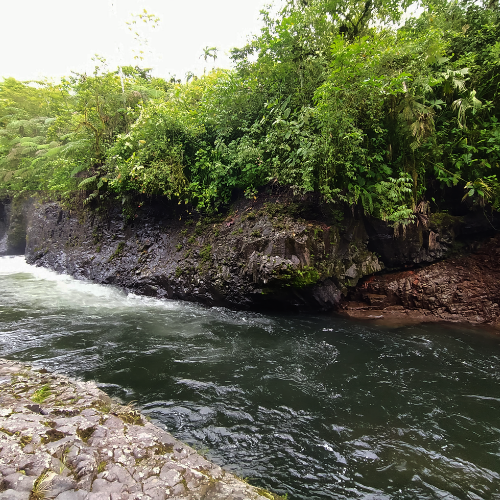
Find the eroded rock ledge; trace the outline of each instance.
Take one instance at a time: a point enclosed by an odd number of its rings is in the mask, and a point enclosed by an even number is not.
[[[369,277],[350,293],[349,300],[344,300],[341,305],[341,310],[351,317],[372,319],[424,321],[444,321],[468,323],[478,325],[489,325],[495,328],[500,328],[500,236],[498,235],[478,245],[472,253],[445,260],[425,267],[400,272],[377,275]]]
[[[333,216],[323,217],[315,205],[308,214],[308,206],[291,203],[281,204],[276,196],[263,196],[256,203],[244,199],[235,203],[227,213],[214,217],[198,217],[164,200],[153,202],[139,209],[133,222],[125,221],[121,206],[111,205],[106,212],[93,212],[89,210],[71,211],[55,203],[35,205],[28,215],[26,256],[28,263],[99,283],[116,285],[130,292],[161,298],[189,300],[206,304],[242,309],[293,309],[301,311],[330,310],[337,304],[344,289],[357,283],[360,278],[381,270],[382,266],[373,251],[367,249],[368,236],[362,219],[337,214],[338,223]]]
[[[131,407],[116,404],[93,383],[75,381],[64,376],[33,369],[26,364],[0,359],[0,500],[39,500],[46,498],[61,500],[120,500],[209,499],[260,500],[281,498],[266,491],[253,487],[205,459],[194,450],[146,420],[139,412]]]

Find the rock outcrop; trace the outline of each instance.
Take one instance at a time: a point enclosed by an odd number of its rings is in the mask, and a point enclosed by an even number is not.
[[[310,201],[285,198],[270,192],[260,194],[257,200],[240,199],[222,216],[202,217],[191,213],[184,207],[159,198],[126,210],[116,203],[101,206],[98,210],[68,209],[57,203],[24,203],[22,211],[17,206],[15,218],[7,202],[0,211],[0,235],[9,247],[8,253],[18,253],[26,247],[27,262],[99,283],[116,285],[130,292],[162,298],[180,299],[235,308],[266,310],[325,311],[340,308],[357,317],[375,316],[391,314],[423,320],[446,320],[496,324],[496,272],[493,268],[488,279],[484,279],[480,261],[470,253],[495,234],[500,226],[500,213],[487,214],[481,210],[454,216],[447,213],[419,214],[417,221],[396,234],[388,224],[348,209],[342,210]],[[462,293],[460,282],[464,279],[471,290],[488,289],[484,294]],[[414,274],[425,289],[407,285]]]
[[[278,204],[270,198],[256,203],[244,200],[234,205],[231,212],[220,217],[198,219],[170,204],[151,204],[140,209],[132,222],[125,221],[120,207],[111,206],[106,214],[85,211],[73,212],[63,209],[57,203],[41,204],[31,211],[28,221],[27,262],[101,283],[117,285],[129,291],[152,296],[197,301],[211,305],[221,305],[238,308],[316,310],[329,310],[338,303],[342,294],[362,277],[381,270],[382,266],[375,254],[367,248],[368,239],[362,219],[347,218],[338,223],[330,219],[316,220],[293,213],[295,204]]]
[[[134,407],[118,405],[92,383],[75,381],[63,376],[32,368],[28,365],[0,359],[0,500],[40,500],[44,498],[59,500],[164,500],[168,499],[245,500],[279,500],[278,496],[250,485],[205,459],[195,451],[148,421]]]
[[[19,199],[13,201],[9,199],[0,199],[0,255],[17,255],[25,253],[26,243],[27,216],[30,210],[32,201]]]
[[[476,248],[468,254],[450,258],[425,267],[399,272],[372,276],[366,279],[348,295],[350,300],[344,300],[340,309],[352,317],[379,319],[410,319],[422,321],[442,321],[465,322],[476,324],[488,324],[496,327],[500,327],[500,235],[482,244],[476,244]]]
[[[423,220],[417,219],[416,223],[411,224],[395,233],[394,229],[382,220],[369,217],[365,219],[365,226],[369,239],[368,248],[377,253],[384,264],[386,270],[395,270],[429,264],[448,257],[452,254],[463,251],[497,232],[496,228],[500,228],[500,213],[487,214],[482,211],[474,211],[461,216],[454,216],[445,212],[431,214]]]

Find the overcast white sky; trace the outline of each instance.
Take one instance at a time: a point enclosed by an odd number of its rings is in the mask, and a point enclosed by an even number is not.
[[[12,77],[22,80],[50,77],[57,78],[69,74],[71,70],[92,72],[94,65],[90,58],[96,53],[106,58],[112,70],[119,64],[135,64],[131,51],[137,44],[124,23],[143,9],[160,17],[159,27],[143,31],[149,41],[147,56],[140,66],[154,66],[156,75],[166,77],[174,74],[184,81],[187,70],[202,75],[204,67],[210,68],[213,63],[206,64],[200,56],[205,46],[215,46],[220,49],[216,65],[220,67],[230,67],[230,62],[226,54],[231,47],[244,45],[248,36],[259,32],[261,24],[259,12],[271,0],[2,0],[0,22],[0,77]]]

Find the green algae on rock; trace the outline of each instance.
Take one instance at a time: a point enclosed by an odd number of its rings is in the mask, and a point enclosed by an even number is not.
[[[210,499],[239,500],[243,499],[262,500],[279,497],[250,485],[205,459],[194,450],[146,420],[135,408],[115,403],[93,383],[73,380],[61,375],[48,373],[18,362],[0,359],[0,500],[34,500],[48,498],[59,500],[94,500],[111,498],[122,500]]]

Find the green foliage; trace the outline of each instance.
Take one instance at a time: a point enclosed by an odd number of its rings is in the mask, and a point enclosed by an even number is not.
[[[111,262],[116,259],[121,257],[123,253],[125,246],[125,242],[119,242],[116,249],[115,248],[115,252],[109,257],[108,262]]]
[[[286,494],[283,496],[276,494],[262,488],[257,488],[257,491],[259,495],[264,497],[270,500],[286,500],[288,499],[288,495]]]
[[[264,10],[262,31],[241,48],[231,51],[235,70],[214,70],[198,78],[190,74],[185,84],[151,77],[148,70],[128,65],[111,72],[99,57],[93,75],[74,74],[57,84],[46,82],[19,82],[9,78],[0,83],[0,193],[47,192],[70,199],[79,190],[84,203],[95,205],[112,196],[122,200],[125,210],[132,211],[134,197],[164,196],[206,213],[225,207],[236,192],[255,199],[263,185],[274,184],[289,187],[296,193],[317,192],[324,202],[361,206],[365,212],[386,220],[396,227],[415,220],[418,205],[430,195],[440,203],[458,186],[464,188],[464,204],[500,208],[500,123],[498,93],[500,78],[500,16],[495,5],[481,7],[467,2],[424,2],[424,12],[397,25],[412,0],[339,1],[335,0],[289,0],[275,16]],[[217,48],[206,46],[202,58],[216,60]],[[142,20],[153,25],[158,20],[144,11]]]
[[[200,252],[200,256],[202,263],[206,263],[210,261],[212,257],[212,249],[211,245],[207,245],[201,249]]]
[[[43,403],[51,394],[50,386],[49,385],[45,385],[35,392],[31,398],[31,400],[35,402],[36,403]]]
[[[294,268],[290,266],[285,270],[277,271],[275,276],[281,286],[291,286],[295,288],[302,288],[306,286],[311,285],[319,281],[320,277],[320,273],[312,266],[304,266],[300,268]]]
[[[148,76],[138,68],[125,68],[127,76],[120,78],[117,71],[109,71],[103,59],[95,58],[98,63],[93,75],[74,74],[57,85],[47,81],[33,82],[19,82],[11,78],[0,81],[0,193],[15,195],[24,192],[53,192],[58,196],[71,196],[79,188],[92,195],[87,201],[104,198],[106,180],[103,165],[105,154],[119,133],[128,131],[139,115],[139,109],[149,98],[164,95],[165,83],[157,79],[144,79]],[[82,178],[91,178],[89,182],[82,183]]]

